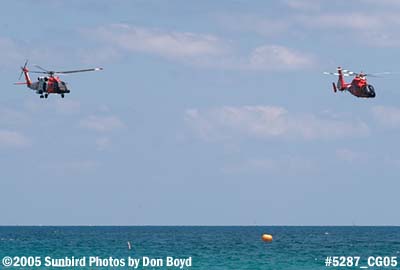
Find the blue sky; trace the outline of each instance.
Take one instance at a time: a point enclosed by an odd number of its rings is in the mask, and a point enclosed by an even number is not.
[[[3,86],[0,102],[1,225],[8,225],[293,225],[400,225],[400,218],[397,214],[400,162],[398,139],[400,128],[400,92],[397,75],[370,79],[377,92],[376,99],[358,99],[347,93],[332,93],[331,84],[337,78],[322,75],[322,71],[333,71],[339,65],[352,70],[365,72],[400,71],[398,60],[400,45],[399,1],[319,1],[315,0],[249,1],[129,1],[125,0],[105,1],[26,1],[3,1],[0,13],[0,78]],[[43,101],[25,86],[14,86],[25,59],[49,69],[59,70],[103,66],[105,71],[64,76],[72,91],[64,100],[54,95]]]

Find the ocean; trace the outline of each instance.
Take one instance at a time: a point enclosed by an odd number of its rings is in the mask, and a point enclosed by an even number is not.
[[[135,269],[156,269],[160,270],[171,269],[299,269],[360,269],[360,266],[367,266],[369,257],[373,256],[373,264],[377,256],[390,257],[386,261],[394,264],[393,260],[399,261],[399,265],[392,267],[381,267],[369,265],[369,269],[400,269],[400,241],[400,227],[368,227],[350,226],[346,227],[324,226],[309,227],[281,226],[210,226],[148,226],[114,227],[81,226],[73,227],[6,227],[0,227],[0,267],[5,270],[5,257],[10,256],[13,266],[6,269],[55,269],[54,263],[68,265],[74,258],[79,264],[56,269]],[[333,259],[336,255],[337,261],[347,263],[360,257],[357,267],[341,266],[326,265],[327,256]],[[271,234],[274,240],[269,243],[261,241],[261,235],[265,233]],[[129,241],[131,248],[127,247]]]

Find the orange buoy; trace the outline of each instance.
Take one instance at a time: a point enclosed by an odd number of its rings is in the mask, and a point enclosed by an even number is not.
[[[263,234],[262,236],[262,240],[265,242],[272,242],[273,238],[272,235],[268,234]]]

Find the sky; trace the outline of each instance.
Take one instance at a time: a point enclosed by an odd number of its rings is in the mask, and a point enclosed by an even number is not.
[[[323,71],[333,72],[339,66],[358,72],[400,72],[400,2],[395,0],[372,1],[366,0],[343,1],[295,0],[265,1],[223,0],[219,1],[103,0],[36,0],[6,1],[0,10],[0,80],[2,88],[0,102],[0,225],[400,225],[398,206],[400,155],[398,140],[400,129],[400,94],[398,74],[368,80],[378,93],[375,99],[359,99],[347,93],[332,93],[332,83],[338,78],[322,75]],[[55,94],[44,100],[25,86],[15,85],[26,58],[32,71],[35,64],[51,70],[64,70],[103,67],[103,71],[62,76],[72,91],[63,99]]]

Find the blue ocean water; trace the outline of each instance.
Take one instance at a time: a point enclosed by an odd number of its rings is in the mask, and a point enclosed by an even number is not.
[[[94,256],[107,259],[111,257],[119,259],[150,257],[149,258],[165,258],[169,256],[182,259],[191,257],[191,266],[183,269],[361,269],[357,267],[325,267],[325,260],[327,256],[361,256],[361,265],[365,265],[368,256],[395,256],[400,257],[400,227],[288,227],[282,226],[264,227],[260,226],[230,227],[199,227],[173,226],[169,227],[145,226],[133,227],[0,227],[0,260],[5,256],[40,256],[43,264],[46,256],[57,258],[73,257],[78,258]],[[86,264],[85,267],[70,267],[57,269],[129,269],[129,267],[90,267]],[[267,243],[262,241],[260,236],[264,233],[272,234],[274,238],[273,242]],[[179,267],[167,267],[164,263],[163,267],[141,266],[136,269],[179,269]],[[10,267],[7,269],[55,269],[41,266],[43,267]],[[128,249],[128,240],[131,244],[131,249]],[[0,261],[0,269],[4,268]],[[390,269],[400,269],[400,266]]]

